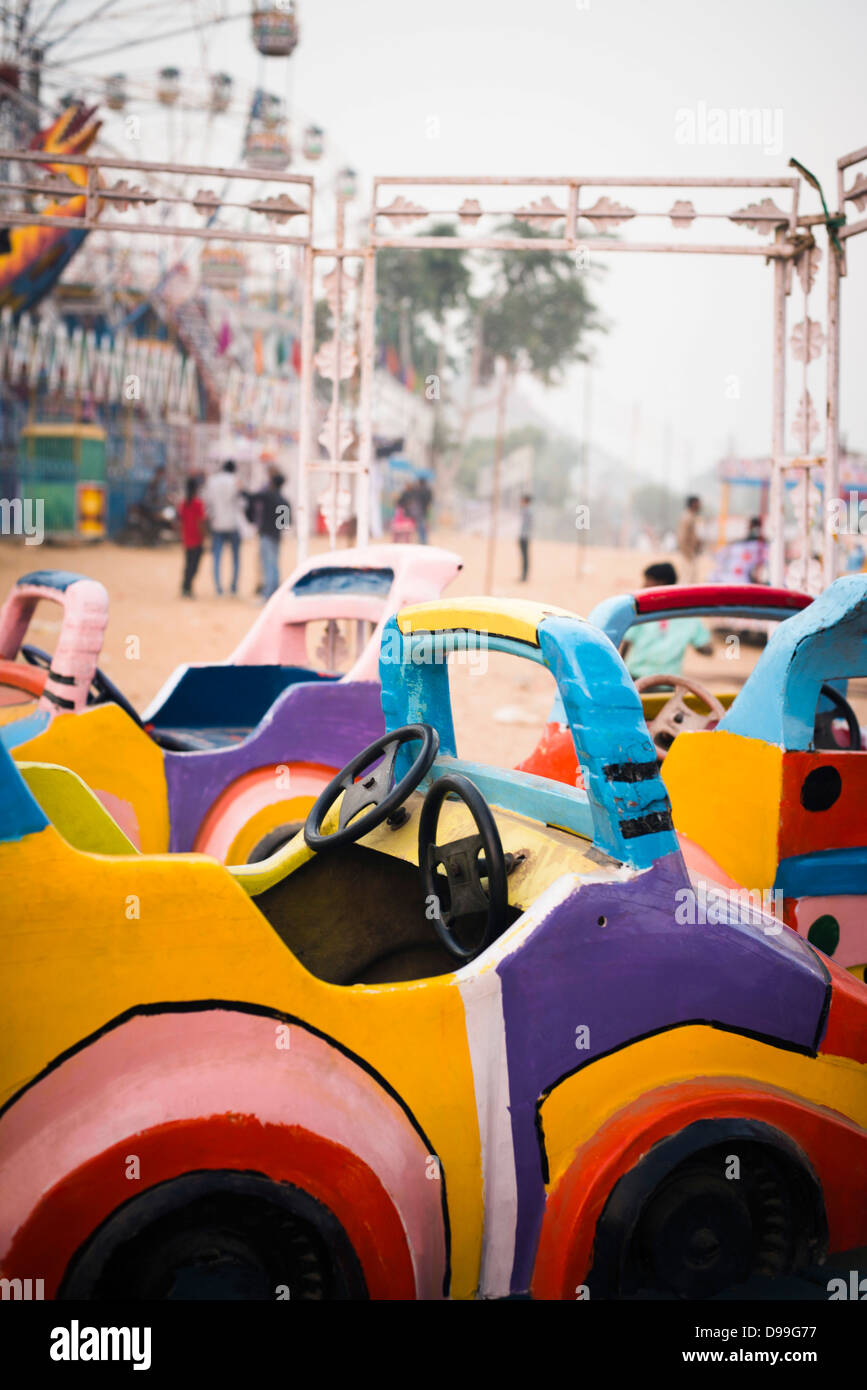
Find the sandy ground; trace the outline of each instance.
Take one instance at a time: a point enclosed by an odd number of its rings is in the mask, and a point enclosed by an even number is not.
[[[255,541],[243,545],[239,598],[215,597],[209,553],[204,556],[193,602],[179,599],[182,553],[178,546],[136,550],[107,544],[74,547],[46,546],[40,550],[4,539],[0,544],[0,594],[21,574],[38,567],[67,568],[103,581],[111,597],[110,618],[101,665],[138,708],[143,708],[178,664],[187,661],[221,660],[228,656],[260,610],[254,595],[257,561]],[[555,690],[549,673],[529,663],[490,652],[486,671],[475,673],[470,665],[453,669],[452,688],[458,748],[467,757],[511,767],[533,749]],[[504,539],[497,550],[495,594],[535,598],[586,614],[602,597],[638,587],[643,566],[656,557],[622,550],[571,546],[564,543],[537,541],[533,547],[529,583],[517,582],[517,544]],[[712,658],[689,652],[684,671],[717,690],[738,688],[756,661],[757,651],[742,645],[737,660],[726,659],[725,644],[718,641]],[[485,542],[477,537],[440,532],[432,536],[433,543],[452,548],[464,557],[464,569],[449,591],[458,594],[484,593]],[[47,603],[36,610],[29,640],[51,651],[59,629],[59,611]],[[294,539],[284,545],[282,572],[286,575],[295,557]],[[327,549],[321,541],[313,542],[313,552]],[[223,555],[224,575],[228,570],[228,555]]]

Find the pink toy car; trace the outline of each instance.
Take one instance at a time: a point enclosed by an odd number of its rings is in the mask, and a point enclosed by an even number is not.
[[[63,601],[66,613],[58,647],[64,662],[28,647],[24,654],[48,664],[49,676],[35,712],[0,724],[0,740],[20,758],[60,763],[78,773],[111,811],[136,846],[148,851],[196,849],[233,863],[263,857],[292,834],[322,789],[355,751],[383,733],[378,664],[382,626],[401,606],[436,598],[461,568],[460,556],[434,547],[383,545],[326,553],[298,567],[271,598],[245,638],[225,662],[180,666],[141,715],[96,665],[109,601],[102,586],[74,575],[29,577],[17,585],[0,618],[0,629],[12,632],[7,655],[16,656],[37,597]],[[85,624],[76,592],[93,607]],[[168,817],[155,818],[151,808],[167,804]],[[57,717],[75,715],[73,726]],[[30,743],[45,734],[31,754]]]

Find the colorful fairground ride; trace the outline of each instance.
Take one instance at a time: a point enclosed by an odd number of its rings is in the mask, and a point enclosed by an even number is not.
[[[0,180],[17,223],[0,232],[0,494],[25,498],[35,490],[54,499],[44,522],[50,536],[83,539],[121,532],[159,466],[171,477],[201,466],[251,421],[264,425],[273,451],[288,445],[299,368],[300,306],[286,275],[279,295],[274,274],[263,288],[248,250],[222,241],[163,241],[83,229],[88,171],[82,165],[46,158],[33,165],[19,160],[0,163]],[[261,5],[244,14],[190,15],[185,29],[174,3],[158,0],[136,15],[116,0],[93,9],[78,0],[12,0],[13,17],[0,34],[0,149],[45,151],[45,155],[116,153],[142,132],[141,157],[164,166],[158,182],[166,194],[190,194],[192,176],[165,168],[170,164],[262,168],[263,174],[322,159],[326,145],[324,128],[289,111],[286,61],[298,45],[299,29],[295,4]],[[202,31],[246,16],[259,58],[254,88],[243,88],[229,73],[202,68]],[[178,66],[136,71],[111,71],[112,58],[170,35]],[[64,220],[59,226],[21,224],[21,215],[35,209]],[[48,206],[31,190],[34,178],[49,180],[57,195]],[[124,392],[123,383],[133,377],[148,385],[138,393]]]
[[[769,538],[768,521],[772,466],[771,458],[744,458],[729,455],[719,462],[720,503],[717,526],[717,545],[710,582],[730,584],[769,583]],[[793,465],[786,473],[783,542],[787,584],[818,593],[823,586],[819,557],[813,553],[812,537],[824,506],[823,478],[819,460],[804,459],[802,469]],[[867,456],[840,451],[840,499],[836,530],[846,539],[845,568],[852,573],[864,569],[867,556]]]

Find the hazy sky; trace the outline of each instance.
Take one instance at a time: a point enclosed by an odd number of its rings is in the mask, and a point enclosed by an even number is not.
[[[815,171],[832,199],[836,157],[867,142],[864,58],[867,47],[867,4],[859,0],[731,0],[713,5],[690,0],[430,0],[300,0],[301,43],[290,61],[258,59],[243,21],[214,32],[208,42],[208,62],[246,82],[283,90],[287,75],[296,105],[323,125],[364,178],[376,173],[784,175],[790,154]],[[638,421],[638,466],[679,483],[688,472],[711,466],[731,436],[745,453],[770,450],[771,271],[760,258],[610,256],[594,291],[611,331],[600,343],[593,398],[594,435],[609,448],[628,455],[634,419]],[[843,287],[843,427],[852,445],[867,449],[867,393],[863,389],[867,328],[867,235],[850,248],[850,277]],[[773,153],[755,145],[683,144],[676,139],[678,110],[711,107],[767,110]],[[193,40],[171,40],[99,64],[105,71],[126,65],[130,73],[169,62],[201,66],[201,47]],[[564,425],[580,425],[582,396],[579,368],[561,390],[548,394],[544,409]],[[818,413],[822,415],[824,358],[812,369],[811,386]],[[790,327],[802,317],[799,291],[790,301]],[[816,210],[815,194],[804,189],[801,207]],[[752,198],[735,191],[732,211]],[[438,136],[430,139],[431,116],[438,117]]]

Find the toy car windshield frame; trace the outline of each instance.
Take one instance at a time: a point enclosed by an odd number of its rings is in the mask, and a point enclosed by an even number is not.
[[[590,838],[595,847],[619,861],[642,869],[669,853],[679,853],[668,800],[637,692],[615,647],[600,630],[574,614],[536,604],[485,599],[460,599],[447,604],[438,601],[403,609],[384,627],[380,658],[383,710],[388,732],[410,723],[432,723],[440,737],[440,752],[427,781],[456,769],[469,777],[492,804]],[[564,705],[587,791],[517,770],[502,770],[458,758],[448,682],[448,653],[467,649],[468,644],[520,657],[548,667]]]
[[[811,596],[797,591],[758,585],[703,584],[690,586],[661,586],[642,590],[634,594],[621,594],[604,599],[592,609],[587,621],[599,627],[618,648],[630,627],[669,618],[711,617],[724,609],[726,617],[781,621],[806,608],[812,601]]]

